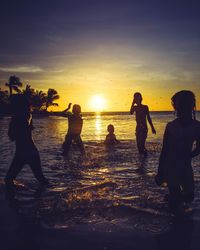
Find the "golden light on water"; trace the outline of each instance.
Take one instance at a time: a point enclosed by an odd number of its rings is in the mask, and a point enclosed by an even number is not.
[[[95,134],[98,141],[100,138],[100,137],[102,130],[102,123],[101,116],[99,115],[96,116],[95,125]]]
[[[89,105],[93,111],[97,112],[101,112],[101,111],[105,110],[106,106],[106,101],[104,97],[102,96],[104,95],[96,95],[92,96],[90,100]]]

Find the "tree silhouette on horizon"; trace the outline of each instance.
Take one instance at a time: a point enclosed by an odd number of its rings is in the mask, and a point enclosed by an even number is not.
[[[33,98],[32,104],[36,111],[39,111],[46,110],[46,97],[47,97],[46,93],[40,90],[41,91],[37,90],[36,90],[34,95]]]
[[[14,75],[12,76],[10,76],[9,79],[8,83],[5,83],[5,87],[6,85],[9,89],[9,93],[11,97],[13,93],[13,90],[17,92],[18,93],[22,92],[21,91],[19,87],[22,87],[22,83],[19,77],[18,77]]]
[[[21,86],[22,88],[22,83],[19,77],[13,75],[9,77],[9,79],[8,83],[5,83],[5,86],[9,88],[8,90],[4,90],[0,89],[0,97],[1,113],[10,113],[10,97],[16,93],[12,93],[14,91],[18,94],[24,95],[29,101],[31,104],[34,112],[38,113],[43,112],[47,112],[49,107],[52,106],[56,107],[59,106],[55,101],[59,99],[60,97],[55,89],[51,88],[50,88],[45,92],[41,90],[35,90],[31,85],[27,83],[24,89],[20,89]]]
[[[54,89],[49,88],[47,92],[46,101],[46,112],[48,108],[48,107],[53,106],[57,106],[55,107],[59,106],[58,103],[54,103],[54,101],[59,99],[61,97],[57,94],[59,93]]]

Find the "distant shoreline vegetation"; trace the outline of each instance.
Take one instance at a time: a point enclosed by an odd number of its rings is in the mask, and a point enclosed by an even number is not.
[[[40,90],[36,90],[33,88],[28,84],[25,85],[25,88],[21,88],[23,87],[23,83],[21,82],[20,78],[14,75],[9,77],[8,82],[4,85],[9,89],[7,90],[2,90],[0,87],[0,115],[2,116],[11,114],[11,110],[10,101],[12,97],[13,94],[20,94],[26,96],[26,97],[29,101],[32,107],[33,114],[47,114],[49,113],[48,108],[53,106],[55,107],[60,106],[56,102],[60,97],[55,89],[50,88],[45,92]]]

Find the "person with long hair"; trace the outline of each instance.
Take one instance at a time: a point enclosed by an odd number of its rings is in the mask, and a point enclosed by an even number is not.
[[[186,90],[181,91],[176,93],[171,99],[173,107],[176,113],[177,118],[167,124],[164,135],[162,149],[160,157],[159,162],[158,172],[155,178],[156,183],[159,185],[164,185],[168,186],[169,192],[169,202],[170,208],[174,211],[178,211],[182,206],[183,202],[192,202],[194,198],[194,180],[192,167],[191,162],[192,158],[200,154],[200,122],[196,120],[195,114],[196,106],[196,102],[194,93],[190,91]]]

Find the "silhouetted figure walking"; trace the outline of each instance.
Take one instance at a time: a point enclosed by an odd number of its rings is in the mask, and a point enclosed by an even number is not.
[[[157,175],[155,178],[157,184],[161,185],[166,182],[169,190],[169,204],[172,210],[176,212],[181,208],[181,203],[185,202],[189,202],[193,201],[194,197],[194,185],[193,172],[191,164],[191,159],[199,154],[200,154],[200,122],[195,119],[195,111],[196,103],[194,94],[190,91],[184,91],[177,92],[172,98],[172,104],[175,110],[177,115],[176,119],[168,123],[165,130],[163,141],[163,145],[160,157],[158,171]],[[197,142],[195,147],[193,150],[194,142]]]
[[[139,154],[143,154],[146,155],[147,153],[147,151],[145,147],[145,143],[147,138],[148,131],[147,122],[147,119],[151,127],[153,135],[154,134],[156,134],[156,131],[154,127],[149,113],[149,109],[147,105],[143,105],[142,102],[142,97],[141,93],[137,92],[135,94],[134,92],[134,97],[130,111],[130,114],[134,114],[135,111],[136,117],[136,138]]]
[[[34,129],[32,120],[31,109],[30,105],[27,99],[21,93],[16,95],[12,95],[11,100],[12,114],[12,118],[9,126],[8,133],[10,140],[15,142],[16,148],[15,155],[5,178],[5,182],[8,189],[13,189],[14,185],[13,181],[17,176],[25,164],[29,164],[32,170],[35,177],[39,182],[43,184],[47,184],[48,182],[44,176],[42,171],[39,153],[34,143],[32,136],[32,130]]]
[[[108,135],[107,135],[105,140],[104,143],[108,146],[114,145],[120,143],[120,141],[116,139],[116,137],[114,133],[114,126],[111,124],[109,124],[107,128],[108,133],[109,131]]]
[[[71,103],[70,102],[67,109],[62,112],[65,113],[68,118],[68,131],[64,142],[62,147],[63,149],[63,155],[66,156],[67,156],[68,153],[73,141],[79,148],[81,153],[85,155],[85,151],[83,143],[81,137],[81,133],[83,124],[83,120],[81,116],[81,106],[77,104],[74,104],[73,106],[72,113],[70,112],[69,111],[71,107]]]

